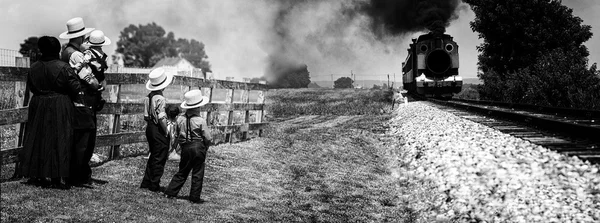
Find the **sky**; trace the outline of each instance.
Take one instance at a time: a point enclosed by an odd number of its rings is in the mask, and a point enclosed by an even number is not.
[[[114,53],[120,32],[127,26],[155,22],[166,30],[174,33],[176,38],[195,39],[203,43],[215,76],[223,78],[227,75],[239,80],[244,77],[263,77],[273,45],[273,23],[280,15],[281,3],[275,0],[183,0],[177,1],[155,0],[106,0],[102,1],[84,0],[66,0],[44,1],[22,0],[12,1],[0,0],[0,25],[4,30],[0,36],[0,49],[18,50],[20,45],[27,37],[48,35],[57,36],[66,30],[66,21],[74,17],[83,17],[86,26],[102,30],[114,42],[104,49],[109,56]],[[350,1],[316,1],[313,5],[294,8],[290,13],[293,17],[286,24],[292,43],[294,54],[302,62],[307,64],[312,80],[330,80],[332,74],[336,77],[349,76],[350,72],[356,74],[356,80],[366,79],[380,80],[388,74],[400,76],[402,63],[407,55],[407,48],[411,38],[416,38],[421,33],[410,33],[378,40],[366,30],[365,18],[360,18],[344,24],[344,27],[331,32],[332,26],[338,18],[334,12]],[[482,42],[470,28],[469,23],[476,16],[468,7],[459,7],[457,19],[453,20],[445,33],[452,35],[459,46],[460,62],[460,74],[467,79],[477,77],[477,55],[476,46]],[[589,63],[600,62],[600,0],[563,0],[563,4],[573,9],[575,15],[583,19],[583,24],[591,25],[594,36],[585,44],[590,52]]]

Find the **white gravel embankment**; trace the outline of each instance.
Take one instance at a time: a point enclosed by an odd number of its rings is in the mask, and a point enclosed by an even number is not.
[[[577,158],[566,156],[471,121],[459,118],[451,114],[429,106],[424,102],[415,102],[398,107],[398,117],[393,119],[391,132],[406,141],[401,152],[410,154],[409,168],[414,176],[435,181],[440,192],[446,196],[439,199],[444,201],[436,214],[438,220],[481,220],[487,222],[600,222],[600,182],[599,165],[592,165]]]

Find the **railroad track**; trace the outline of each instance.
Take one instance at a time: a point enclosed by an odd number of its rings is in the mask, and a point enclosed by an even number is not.
[[[506,133],[570,156],[575,156],[593,163],[600,163],[600,110],[586,110],[549,107],[488,101],[453,99],[448,101],[428,98],[427,100],[437,107],[460,117],[480,123]]]

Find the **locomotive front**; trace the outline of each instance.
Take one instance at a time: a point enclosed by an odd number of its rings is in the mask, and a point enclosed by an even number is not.
[[[415,93],[422,95],[436,97],[452,97],[452,95],[461,91],[462,85],[462,79],[459,75],[458,71],[459,65],[458,46],[450,35],[429,33],[421,36],[417,39],[413,39],[410,45],[408,56],[403,64],[403,82],[404,88],[410,93]]]

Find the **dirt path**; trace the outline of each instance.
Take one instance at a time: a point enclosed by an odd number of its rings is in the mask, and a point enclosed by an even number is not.
[[[380,116],[304,116],[273,124],[263,137],[240,143],[214,146],[209,152],[202,197],[209,202],[199,205],[190,204],[183,199],[169,200],[153,193],[137,189],[138,184],[142,177],[145,160],[141,157],[112,161],[94,169],[95,177],[109,180],[109,184],[90,189],[77,188],[67,191],[52,190],[23,185],[18,182],[2,183],[2,222],[46,220],[65,221],[143,221],[154,222],[199,220],[208,222],[289,221],[364,222],[413,221],[417,214],[408,204],[409,197],[403,195],[415,186],[400,181],[401,175],[398,171],[399,139],[383,134],[390,115]],[[169,160],[161,184],[166,185],[177,169],[177,163]],[[179,195],[185,198],[189,191],[189,179]]]

